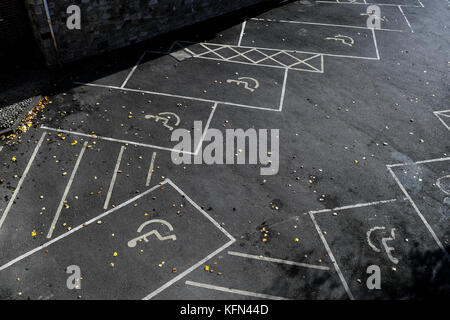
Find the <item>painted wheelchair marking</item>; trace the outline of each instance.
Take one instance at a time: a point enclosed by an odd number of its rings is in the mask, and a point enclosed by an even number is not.
[[[227,82],[228,83],[234,83],[238,86],[240,86],[242,83],[244,86],[244,88],[252,92],[253,92],[260,87],[259,81],[253,78],[247,77],[241,77],[237,79],[239,80],[228,79]],[[249,85],[252,81],[254,84],[254,86],[253,87]]]
[[[387,244],[388,241],[392,241],[395,240],[395,228],[392,228],[390,237],[388,237],[382,238],[382,243],[385,251],[390,261],[394,263],[394,264],[398,264],[399,260],[396,258],[392,256],[391,252],[395,250],[393,247],[389,247]],[[376,252],[380,253],[381,251],[382,250],[375,246],[371,240],[371,235],[374,231],[379,230],[385,230],[385,227],[372,227],[367,233],[367,241],[370,247]]]
[[[326,40],[330,40],[339,41],[343,43],[344,45],[353,46],[353,45],[355,42],[353,38],[351,37],[338,34],[339,35],[337,35],[333,37],[328,37],[324,39]]]
[[[169,125],[169,121],[172,119],[172,115],[175,119],[175,123],[174,125],[175,127],[179,126],[179,125],[181,121],[180,117],[176,114],[171,112],[162,112],[157,115],[145,115],[145,119],[150,119],[154,118],[155,122],[159,122],[161,119],[163,126],[167,128],[171,131],[173,131],[174,127]]]
[[[171,240],[175,241],[177,239],[176,235],[162,236],[161,235],[157,230],[153,230],[141,236],[140,236],[133,239],[128,242],[128,247],[132,248],[136,247],[138,241],[140,241],[144,240],[145,242],[149,242],[148,237],[152,236],[150,235],[155,235],[160,241]],[[144,227],[150,224],[156,223],[160,223],[168,227],[169,230],[172,231],[174,230],[171,224],[164,220],[159,219],[155,219],[142,223],[136,232],[141,233]]]

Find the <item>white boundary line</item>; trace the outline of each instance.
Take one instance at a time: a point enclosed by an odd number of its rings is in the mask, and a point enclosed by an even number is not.
[[[140,64],[146,53],[145,51],[140,57],[137,62],[128,75],[123,83],[122,82],[121,88],[124,88],[134,73],[137,68]]]
[[[57,222],[59,218],[63,206],[74,179],[88,144],[87,140],[83,145],[79,154],[77,160],[73,169],[69,180],[67,184],[60,202],[53,220],[47,235],[47,239],[51,238]]]
[[[205,129],[205,131],[199,144],[196,148],[197,152],[193,152],[164,147],[148,144],[131,141],[102,136],[94,135],[73,131],[61,129],[47,127],[45,126],[41,126],[40,129],[53,131],[58,132],[86,137],[93,139],[96,139],[108,141],[124,144],[128,144],[133,145],[145,147],[174,152],[191,155],[197,155],[203,143],[204,138],[209,128],[209,125],[211,121],[217,107],[217,103],[211,108],[213,109],[210,114]],[[124,91],[129,89],[123,89],[117,88]]]
[[[225,244],[186,270],[182,273],[177,276],[149,294],[141,300],[149,300],[170,286],[184,277],[189,274],[204,263],[234,243],[237,240],[230,234],[215,220],[209,215],[196,203],[188,196],[174,183],[170,179],[166,179],[167,183],[169,184],[179,193],[196,209],[205,217],[216,227],[231,240]]]
[[[414,31],[410,23],[403,10],[401,5],[398,5],[398,8],[399,10],[403,16],[406,22],[412,33],[414,33]]]
[[[238,61],[223,59],[208,57],[203,56],[198,54],[190,53],[194,56],[192,57],[194,58],[224,62],[228,62],[237,64],[241,64],[255,66],[272,68],[279,69],[284,69],[287,68],[283,66],[270,65],[266,64],[257,64],[248,62]],[[310,69],[306,69],[291,67],[287,67],[289,69],[292,70],[304,72],[320,73],[324,73],[323,70],[323,65],[320,70],[304,62],[313,58],[322,57],[323,59],[323,54],[319,53],[312,57],[300,62],[296,65],[300,64],[304,64],[309,66],[312,68]],[[290,50],[288,51],[282,51],[287,54],[287,52],[295,52]],[[241,48],[245,48],[243,47],[241,46]],[[302,52],[296,51],[300,53]],[[188,50],[187,47],[186,50]],[[208,53],[210,52],[205,52]]]
[[[349,287],[347,282],[344,277],[328,243],[325,238],[321,229],[315,218],[315,214],[327,212],[339,211],[357,208],[372,206],[383,204],[391,203],[397,201],[397,199],[388,199],[390,200],[385,200],[363,203],[352,205],[337,207],[333,209],[325,209],[313,211],[309,211],[308,213],[313,223],[324,246],[331,260],[336,271],[347,294],[350,300],[354,300],[354,297]]]
[[[441,118],[440,114],[441,114],[445,112],[450,112],[450,109],[448,110],[434,111],[433,113],[448,130],[450,130],[450,126]]]
[[[232,236],[216,221],[203,210],[189,197],[174,183],[169,179],[167,178],[159,184],[111,209],[70,230],[38,247],[27,252],[1,266],[0,267],[0,271],[4,270],[18,262],[51,245],[65,238],[73,233],[94,223],[100,219],[132,203],[166,184],[170,185],[179,193],[184,196],[186,200],[190,202],[193,207],[199,211],[205,217],[231,240],[204,258],[176,277],[166,283],[142,299],[145,300],[149,300],[173,284],[193,271],[206,261],[210,259],[234,243],[237,240]]]
[[[198,155],[203,145],[206,135],[208,132],[209,127],[214,114],[217,108],[218,104],[217,103],[212,107],[212,111],[209,117],[205,126],[205,129],[202,136],[201,140],[198,145],[194,152],[194,155]]]
[[[146,181],[146,187],[150,186],[152,176],[154,168],[154,165],[156,157],[157,152],[153,152],[150,164],[149,170]]]
[[[281,112],[283,109],[285,97],[287,82],[287,81],[289,70],[290,69],[286,68],[284,76],[283,84],[282,89],[280,100],[279,111]]]
[[[106,210],[108,208],[112,193],[116,179],[122,158],[124,150],[126,149],[125,146],[121,146],[117,160],[113,174],[110,184],[106,199],[105,200],[104,207],[102,208]]]
[[[166,179],[169,184],[182,195],[184,196],[187,201],[199,211],[209,220],[231,240],[235,241],[235,238],[228,233],[225,229],[210,216],[199,206],[188,196],[176,185],[169,179]]]
[[[389,168],[404,166],[418,164],[422,164],[438,162],[446,161],[450,161],[450,157],[445,157],[443,158],[432,159],[406,163],[404,163],[390,164],[386,166]]]
[[[154,95],[170,97],[179,98],[189,100],[204,102],[215,104],[219,104],[229,106],[234,106],[244,108],[263,110],[276,112],[280,112],[280,110],[276,109],[267,108],[248,105],[234,103],[223,101],[215,101],[217,100],[199,98],[187,96],[177,95],[165,93],[157,92],[142,90],[126,88],[122,88],[114,86],[104,85],[89,83],[73,82],[76,84],[85,86],[98,87],[119,90],[150,94]],[[164,149],[165,148],[159,148]]]
[[[45,243],[40,246],[25,253],[1,266],[0,267],[0,271],[4,270],[18,262],[51,245],[65,238],[75,232],[89,225],[94,223],[100,219],[122,208],[164,185],[168,182],[164,181],[159,185],[157,185],[152,188],[121,204],[112,209],[107,211],[76,227]]]
[[[8,204],[0,220],[0,230],[4,223],[13,204],[17,196],[26,177],[30,169],[32,164],[34,161],[38,151],[40,148],[47,133],[48,132],[43,132],[43,133],[31,156],[27,165],[20,179]]]
[[[232,251],[228,251],[229,255],[241,257],[255,260],[271,262],[283,264],[296,266],[313,269],[329,271],[330,269],[329,267],[317,265],[302,263],[286,260],[261,256],[247,254],[245,253],[236,252]]]
[[[235,242],[235,240],[231,240],[213,252],[206,257],[189,268],[156,290],[152,292],[143,298],[142,300],[149,300],[151,299],[178,281],[194,271],[196,269],[209,260],[227,248]]]
[[[376,37],[375,33],[375,29],[371,29],[372,31],[373,39],[376,52],[377,58],[377,60],[381,60],[379,51]]]
[[[365,27],[359,26],[344,25],[334,24],[323,23],[309,22],[304,21],[284,20],[266,19],[260,18],[252,18],[249,20],[262,21],[272,22],[283,23],[299,24],[314,25],[324,26],[341,27],[349,28],[362,29],[371,30],[375,28],[372,28]],[[375,30],[386,31],[399,32],[403,32],[403,30],[390,29],[386,29],[381,28]]]
[[[197,287],[207,289],[225,292],[230,293],[247,296],[250,296],[258,298],[273,300],[289,300],[289,299],[282,297],[269,295],[241,290],[229,288],[218,286],[202,283],[190,281],[186,281],[185,284],[188,285]]]
[[[309,215],[311,219],[326,250],[330,259],[331,260],[336,271],[347,294],[350,300],[354,300],[353,294],[352,294],[348,285],[332,252],[315,218],[313,213],[310,212]]]
[[[238,43],[238,46],[242,46],[241,45],[243,39],[244,33],[245,35],[245,31],[247,20],[247,19],[242,23],[242,27]]]
[[[341,5],[368,5],[387,6],[391,6],[395,7],[399,5],[395,4],[391,4],[377,3],[373,3],[355,2],[342,2],[334,1],[318,0],[320,1],[316,1],[316,3],[334,4]],[[422,6],[410,5],[403,5],[401,6],[408,7],[420,7]]]
[[[240,48],[248,49],[252,49],[272,51],[278,51],[296,53],[301,53],[315,55],[320,55],[334,57],[350,58],[357,59],[374,60],[378,60],[378,58],[376,57],[372,57],[356,56],[348,55],[332,54],[320,52],[314,52],[298,50],[273,48],[261,47],[251,46],[253,47],[245,46],[240,46]],[[228,47],[234,47],[231,45],[213,43],[207,42],[209,43],[199,43],[187,41],[183,41],[179,43],[200,44],[211,45],[215,46]],[[370,30],[374,30],[372,29],[367,29]],[[224,60],[219,60],[222,61]],[[229,61],[232,62],[234,61]]]
[[[450,256],[449,254],[435,233],[431,226],[421,212],[407,191],[396,175],[392,169],[392,167],[398,167],[398,165],[387,165],[388,170],[402,191],[405,195],[426,227],[432,236],[438,246],[442,251],[449,262],[450,260]],[[413,164],[437,162],[440,161],[450,161],[450,158],[445,158],[443,159],[435,159],[431,160],[413,163]],[[407,165],[409,164],[404,164]]]
[[[351,209],[359,208],[384,204],[391,203],[397,201],[397,199],[391,199],[387,200],[383,200],[365,203],[360,203],[352,205],[345,206],[333,208],[334,209],[325,209],[313,211],[309,211],[308,214],[315,214],[329,212],[337,211],[341,211]]]

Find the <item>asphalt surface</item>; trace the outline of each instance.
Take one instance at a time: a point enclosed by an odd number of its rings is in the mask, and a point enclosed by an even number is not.
[[[153,43],[81,65],[66,78],[66,90],[49,95],[51,102],[34,127],[21,137],[21,143],[5,145],[1,151],[0,260],[0,299],[387,299],[442,298],[449,295],[450,138],[448,3],[444,0],[380,0],[382,22],[380,31],[366,28],[368,3],[289,2],[219,26],[204,33],[181,33],[172,41]],[[223,132],[227,129],[279,129],[279,171],[276,175],[260,176],[261,165],[239,165],[173,164],[170,151],[177,146],[170,138],[174,127],[195,131],[194,121]],[[81,271],[80,289],[68,289],[68,266],[78,266]],[[368,266],[379,266],[381,289],[368,289]],[[172,116],[165,125],[154,118],[163,112],[179,115],[179,124]],[[251,78],[246,85],[235,83],[241,77]]]

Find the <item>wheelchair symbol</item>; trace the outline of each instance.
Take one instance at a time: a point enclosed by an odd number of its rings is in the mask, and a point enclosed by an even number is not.
[[[382,244],[385,251],[389,259],[392,263],[397,264],[399,263],[399,259],[395,258],[392,254],[392,251],[396,250],[392,247],[389,247],[387,243],[388,241],[392,241],[395,240],[395,228],[392,228],[391,231],[390,237],[385,237],[381,239]],[[377,230],[385,230],[385,227],[372,227],[367,233],[367,241],[370,247],[376,252],[382,252],[379,248],[375,246],[371,240],[371,233]]]
[[[171,131],[173,131],[174,127],[173,126],[169,125],[169,121],[173,118],[175,122],[174,126],[176,127],[179,126],[179,125],[181,121],[180,117],[176,114],[171,112],[162,112],[157,115],[145,115],[145,119],[150,119],[154,118],[155,122],[159,122],[161,119],[163,126],[167,128]]]
[[[230,83],[235,83],[237,86],[244,85],[244,88],[252,92],[259,88],[260,84],[259,83],[256,79],[248,77],[241,77],[237,80],[231,79],[227,80],[227,83],[232,84]],[[251,86],[251,83],[253,83],[253,86]]]
[[[154,235],[161,241],[170,240],[170,239],[174,241],[177,239],[176,235],[162,236],[161,235],[157,230],[153,230],[141,236],[140,236],[133,239],[128,242],[128,247],[132,248],[136,247],[138,241],[140,241],[144,240],[145,242],[149,242],[148,237],[152,236],[150,235]],[[143,228],[150,224],[159,223],[165,225],[170,231],[174,230],[171,224],[166,221],[159,219],[154,219],[156,220],[152,220],[142,223],[144,224],[141,224],[137,231],[138,233],[142,233]]]
[[[351,46],[355,43],[354,39],[348,36],[346,36],[338,34],[339,35],[337,35],[333,37],[328,37],[324,39],[326,40],[330,40],[339,41],[343,43],[345,45]]]

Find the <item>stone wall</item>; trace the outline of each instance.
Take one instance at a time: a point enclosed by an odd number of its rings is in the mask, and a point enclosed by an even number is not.
[[[43,0],[26,0],[30,17],[35,30],[35,34],[48,64],[55,64],[59,55],[60,62],[66,62],[71,61],[110,50],[127,46],[150,38],[157,35],[210,18],[268,0],[47,0],[54,34],[55,41],[53,41],[43,4]],[[75,4],[81,8],[81,30],[69,30],[65,24],[69,16],[66,12],[68,7]]]

